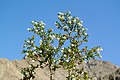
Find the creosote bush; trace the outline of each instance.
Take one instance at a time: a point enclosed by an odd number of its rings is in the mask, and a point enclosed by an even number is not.
[[[29,37],[27,41],[26,39],[23,48],[25,49],[21,52],[26,54],[25,58],[32,60],[33,62],[37,62],[37,66],[30,64],[30,67],[24,68],[21,71],[21,73],[25,76],[20,80],[30,80],[35,78],[35,69],[38,68],[43,68],[47,67],[49,68],[50,76],[50,80],[53,80],[53,76],[58,68],[63,68],[68,72],[68,76],[66,76],[66,80],[86,80],[90,79],[87,72],[85,72],[83,68],[81,69],[76,68],[76,66],[88,61],[89,60],[92,58],[94,58],[97,56],[101,58],[100,51],[103,49],[99,46],[91,48],[93,49],[88,49],[88,46],[83,47],[80,51],[80,47],[83,43],[88,42],[88,36],[89,36],[86,32],[87,28],[84,28],[83,23],[78,17],[74,16],[73,17],[69,11],[65,13],[61,12],[58,13],[58,17],[59,21],[56,21],[55,24],[56,28],[64,32],[62,33],[54,33],[52,28],[45,30],[45,26],[47,25],[41,21],[32,21],[31,24],[35,27],[31,28],[27,28],[29,32],[33,32],[35,35],[30,38]],[[38,36],[39,36],[40,42],[39,40],[39,45],[35,45],[35,40],[36,35]],[[67,41],[67,45],[65,45],[66,43]]]

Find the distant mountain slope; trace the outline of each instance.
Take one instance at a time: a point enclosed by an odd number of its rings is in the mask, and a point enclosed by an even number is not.
[[[98,78],[98,80],[120,80],[120,70],[118,66],[117,68],[117,66],[110,63],[111,62],[101,61],[96,60],[92,60],[88,62],[89,63],[83,64],[78,66],[78,68],[84,67],[86,71],[87,70],[89,73],[91,77],[93,75]],[[21,72],[20,74],[21,68],[29,66],[28,61],[24,59],[22,60],[15,60],[11,61],[7,59],[0,59],[0,80],[20,80],[22,77]],[[34,80],[49,80],[49,73],[48,68],[44,68],[46,69],[37,69],[36,72],[37,70],[36,79]],[[65,75],[67,74],[63,69],[59,69],[58,71],[57,69],[55,76],[55,80],[65,80]],[[110,75],[111,75],[115,78],[110,79]]]
[[[114,72],[111,74],[107,75],[100,79],[103,80],[120,80],[120,68],[118,69]]]

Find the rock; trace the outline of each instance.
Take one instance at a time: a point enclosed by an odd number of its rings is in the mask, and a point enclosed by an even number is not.
[[[93,60],[95,59],[91,60],[87,63],[82,64],[77,66],[77,68],[82,68],[83,66],[85,70],[88,71],[89,75],[92,76],[97,77],[97,80],[120,80],[120,68],[117,66],[110,63],[110,62],[105,61]],[[24,68],[29,66],[29,62],[28,61],[24,59],[20,60],[15,60],[11,61],[7,59],[3,59],[5,58],[1,59],[0,60],[0,80],[19,80],[24,76],[21,73],[21,68]],[[36,69],[36,79],[33,80],[49,80],[49,72],[48,68],[41,69],[40,67],[40,69]],[[66,71],[62,69],[58,69],[55,74],[55,76],[54,74],[55,80],[65,80],[65,75],[66,77],[67,73]]]
[[[114,72],[110,74],[106,75],[101,79],[104,80],[120,80],[120,68],[118,69]]]

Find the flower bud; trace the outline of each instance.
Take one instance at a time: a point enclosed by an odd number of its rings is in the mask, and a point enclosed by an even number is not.
[[[31,21],[32,24],[36,23],[34,22],[36,21]]]
[[[72,48],[74,45],[75,44],[71,44]]]
[[[36,54],[37,54],[35,50],[33,53]]]
[[[61,53],[63,53],[63,50],[61,50]]]
[[[70,24],[72,23],[70,19],[67,23]]]
[[[41,32],[44,32],[42,29]]]
[[[42,50],[38,51],[41,53],[42,53]]]
[[[69,49],[68,52],[71,52],[71,49]]]
[[[32,60],[32,62],[35,62],[35,60]]]
[[[38,22],[35,22],[35,25],[38,25]]]
[[[69,60],[66,60],[66,62],[69,62]]]
[[[27,42],[28,43],[30,43],[29,39]]]
[[[64,15],[65,14],[61,12],[57,13],[60,15]]]
[[[27,28],[28,31],[32,30],[30,29],[32,28]]]
[[[101,54],[99,57],[102,58]]]
[[[79,20],[79,17],[76,17],[76,20]]]
[[[59,36],[57,39],[58,40],[60,40]]]
[[[83,34],[86,36],[89,34],[85,33]]]
[[[32,67],[30,64],[29,67]]]
[[[64,54],[64,57],[68,56]]]
[[[40,45],[42,42],[42,40],[40,40],[39,43]]]
[[[26,53],[27,57],[29,54],[30,53]]]
[[[76,24],[81,27],[84,26],[79,22]]]
[[[72,17],[73,16],[68,16],[69,21]]]
[[[67,26],[63,26],[63,29],[68,29],[68,27]]]
[[[34,41],[31,41],[31,43],[34,43]]]
[[[82,28],[82,31],[86,30],[84,29],[86,28]]]
[[[77,20],[75,19],[73,21],[75,24]]]
[[[83,21],[79,21],[82,23],[83,23]]]

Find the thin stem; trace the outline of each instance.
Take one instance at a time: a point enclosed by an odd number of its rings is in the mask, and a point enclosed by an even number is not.
[[[50,80],[54,80],[52,78],[53,73],[52,75],[52,70],[50,66],[49,65],[50,75]]]
[[[69,80],[71,80],[71,76],[70,78],[71,74],[71,72],[72,71],[68,70],[68,76],[69,74],[68,79]]]

